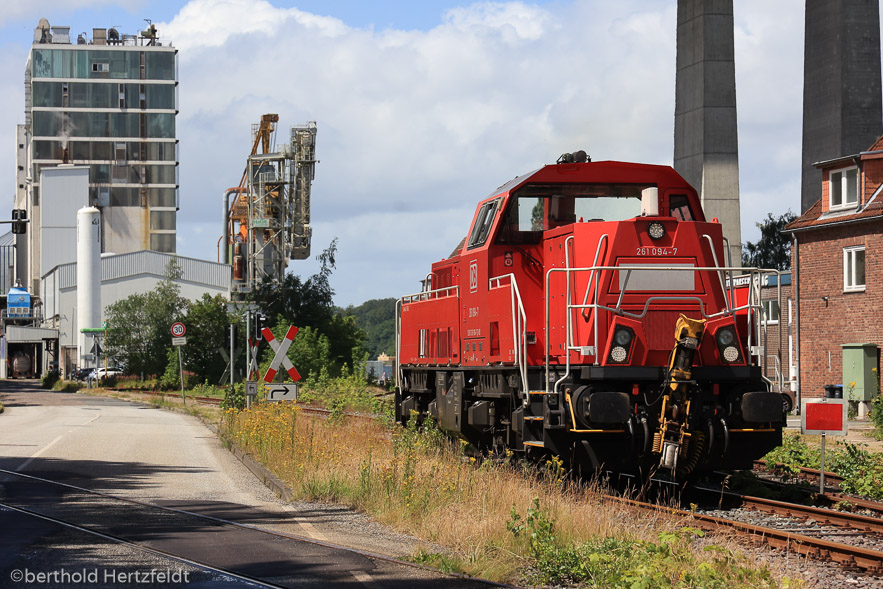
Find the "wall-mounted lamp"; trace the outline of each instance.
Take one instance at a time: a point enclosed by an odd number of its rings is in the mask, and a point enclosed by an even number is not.
[[[828,305],[829,297],[827,296],[822,296],[820,298],[825,302],[825,306],[827,309]]]

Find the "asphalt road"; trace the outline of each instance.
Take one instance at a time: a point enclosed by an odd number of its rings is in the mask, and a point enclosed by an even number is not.
[[[450,587],[481,585],[321,543],[297,540],[289,536],[310,537],[310,515],[280,502],[221,445],[213,433],[191,416],[107,398],[42,391],[36,381],[0,381],[0,398],[7,410],[0,418],[0,469],[72,485],[68,487],[0,472],[0,587],[100,587],[139,586],[174,587],[256,586],[254,578],[276,586],[297,587],[311,586]],[[125,498],[186,511],[182,514],[119,500]],[[283,533],[278,535],[207,519],[200,515]],[[104,498],[85,490],[108,494]]]

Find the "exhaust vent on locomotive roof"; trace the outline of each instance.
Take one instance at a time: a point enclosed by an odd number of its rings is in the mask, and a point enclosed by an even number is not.
[[[558,159],[556,163],[559,164],[582,163],[591,162],[591,158],[584,150],[580,150],[570,153],[563,153]]]
[[[649,187],[642,190],[641,197],[641,216],[659,216],[659,209],[658,188],[654,187]]]

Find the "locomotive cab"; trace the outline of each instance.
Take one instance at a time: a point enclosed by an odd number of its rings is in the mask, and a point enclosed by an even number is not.
[[[682,477],[705,468],[743,468],[780,443],[783,420],[780,398],[772,393],[752,349],[754,301],[737,308],[729,283],[734,268],[723,263],[724,245],[720,224],[706,221],[696,192],[672,168],[619,162],[579,162],[547,166],[509,182],[479,203],[465,240],[448,259],[434,264],[422,292],[400,299],[397,316],[399,388],[396,395],[397,421],[434,417],[442,427],[482,447],[557,454],[577,467],[643,474],[660,470]]]

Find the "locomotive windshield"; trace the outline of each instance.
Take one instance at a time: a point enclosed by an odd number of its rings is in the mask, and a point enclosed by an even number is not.
[[[641,191],[653,185],[577,184],[530,184],[515,192],[510,202],[502,229],[497,239],[498,243],[538,243],[543,231],[578,222],[599,221],[619,221],[641,216]]]

